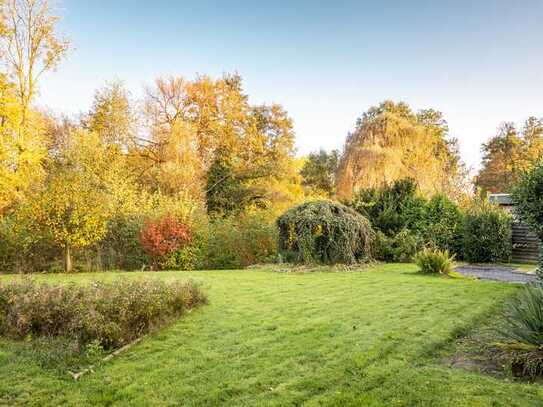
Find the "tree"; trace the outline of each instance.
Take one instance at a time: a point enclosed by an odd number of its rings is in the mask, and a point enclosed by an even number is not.
[[[320,151],[309,154],[305,163],[300,173],[303,179],[303,185],[329,197],[333,195],[335,191],[335,176],[337,169],[339,157],[339,153],[336,149],[329,153],[322,149]]]
[[[486,191],[496,193],[507,193],[512,191],[524,172],[532,168],[543,156],[543,125],[540,119],[531,116],[526,121],[520,134],[513,123],[504,123],[499,129],[497,134],[482,146],[483,158],[482,167],[475,181],[476,186]]]
[[[107,222],[111,217],[134,212],[137,205],[143,203],[137,201],[137,192],[134,186],[133,179],[127,171],[125,158],[116,147],[104,144],[98,134],[79,129],[73,132],[59,153],[49,162],[48,175],[43,184],[28,200],[28,216],[34,219],[35,225],[50,236],[57,246],[64,250],[64,263],[66,272],[72,271],[72,249],[90,246],[104,237],[107,230]]]
[[[446,192],[452,194],[462,193],[454,190],[462,183],[461,179],[465,174],[455,148],[455,141],[448,138],[448,127],[440,112],[429,109],[414,113],[407,104],[385,101],[378,106],[372,107],[358,119],[355,130],[349,134],[339,163],[336,186],[338,195],[343,198],[349,198],[353,193],[363,188],[377,187],[383,183],[410,176],[417,182],[423,194],[428,195],[438,192]]]
[[[156,185],[162,190],[173,193],[189,190],[197,196],[203,196],[207,192],[200,188],[208,183],[207,177],[213,165],[219,165],[221,158],[217,159],[218,153],[227,155],[233,178],[246,187],[252,188],[290,175],[290,171],[294,166],[294,133],[291,119],[280,105],[250,105],[247,96],[243,91],[240,75],[225,75],[216,81],[204,75],[191,81],[180,78],[157,79],[154,87],[147,89],[145,108],[147,120],[150,124],[148,142],[138,150],[149,161],[148,180],[150,185]],[[182,170],[191,167],[193,171]]]
[[[220,149],[217,153],[214,161],[210,168],[207,176],[206,193],[206,207],[209,216],[226,216],[234,212],[241,212],[245,207],[261,198],[255,189],[244,185],[241,179],[234,174],[232,166],[232,161],[228,151],[224,149]]]
[[[96,91],[92,108],[84,120],[84,125],[89,131],[97,133],[106,144],[115,145],[126,148],[133,145],[136,129],[136,114],[131,104],[129,92],[124,88],[123,83],[119,81],[108,83],[101,89]]]
[[[12,208],[23,199],[24,195],[43,174],[42,162],[46,154],[39,115],[35,115],[32,120],[27,123],[26,129],[21,130],[21,121],[22,111],[17,99],[14,84],[8,82],[5,76],[0,76],[0,219],[11,208]]]
[[[0,37],[2,54],[10,73],[17,84],[17,95],[22,109],[21,122],[25,126],[30,105],[37,91],[37,84],[43,73],[55,69],[59,62],[66,53],[69,44],[67,40],[59,37],[55,30],[59,17],[52,14],[48,0],[5,0],[2,4],[2,33]]]

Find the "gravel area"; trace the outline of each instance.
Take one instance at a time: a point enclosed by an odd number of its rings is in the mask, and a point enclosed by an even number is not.
[[[456,271],[464,275],[475,277],[479,279],[501,281],[512,283],[518,283],[525,284],[536,280],[537,278],[536,274],[531,274],[520,272],[508,267],[496,266],[479,266],[468,265],[464,266],[456,267]]]

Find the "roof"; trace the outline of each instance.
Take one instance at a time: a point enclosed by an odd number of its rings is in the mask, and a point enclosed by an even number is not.
[[[512,198],[510,194],[505,194],[501,193],[503,194],[489,194],[488,197],[489,202],[494,203],[499,205],[510,206],[514,205],[513,199]]]

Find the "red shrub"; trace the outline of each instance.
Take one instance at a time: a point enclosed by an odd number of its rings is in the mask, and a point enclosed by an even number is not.
[[[153,261],[153,268],[158,268],[161,262],[167,258],[174,251],[181,248],[191,241],[191,234],[189,228],[184,224],[180,222],[172,216],[166,216],[157,220],[145,222],[140,237],[140,241],[143,249]]]

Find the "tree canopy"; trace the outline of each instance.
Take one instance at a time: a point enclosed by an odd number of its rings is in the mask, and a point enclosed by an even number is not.
[[[401,178],[410,177],[416,181],[422,192],[429,195],[438,192],[442,192],[452,195],[463,193],[465,170],[458,153],[456,140],[449,137],[447,124],[441,113],[432,109],[422,110],[416,113],[405,103],[386,101],[376,106],[372,107],[358,119],[354,131],[348,135],[340,161],[337,176],[337,195],[343,198],[348,198],[356,191],[364,188],[377,187],[384,182],[390,182]]]
[[[475,185],[485,191],[496,193],[509,193],[519,181],[522,174],[532,168],[543,156],[543,121],[534,117],[529,117],[525,122],[522,130],[518,131],[514,123],[508,122],[503,124],[499,129],[497,134],[482,146],[483,160],[481,169],[475,181]]]

